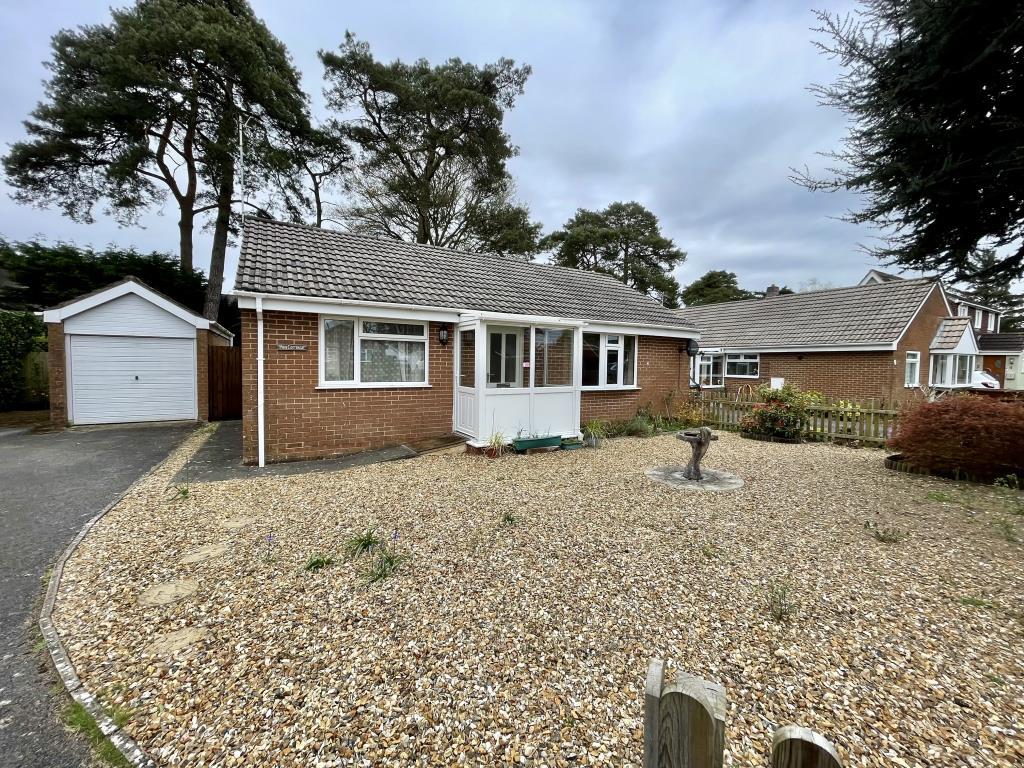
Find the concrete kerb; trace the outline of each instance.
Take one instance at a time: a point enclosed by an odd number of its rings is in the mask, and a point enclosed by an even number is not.
[[[39,619],[39,628],[46,642],[56,670],[69,694],[92,716],[100,730],[135,768],[156,768],[155,762],[149,758],[137,743],[117,726],[101,706],[93,693],[86,688],[78,676],[52,620],[52,615],[65,564],[75,552],[84,538],[97,523],[164,463],[170,459],[170,455],[155,464],[114,500],[88,521],[60,557],[53,568]]]

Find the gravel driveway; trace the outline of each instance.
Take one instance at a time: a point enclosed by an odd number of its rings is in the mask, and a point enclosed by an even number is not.
[[[728,494],[689,493],[656,484],[643,471],[683,458],[675,437],[611,440],[601,449],[499,459],[443,454],[335,473],[192,485],[186,497],[172,499],[165,486],[199,436],[94,529],[69,563],[55,618],[79,672],[92,690],[129,720],[126,728],[161,765],[638,765],[641,757],[643,677],[652,656],[727,687],[727,762],[765,766],[774,727],[795,721],[833,739],[849,766],[1013,766],[1024,761],[1020,716],[1024,694],[1021,545],[1006,541],[1001,503],[990,491],[886,471],[879,451],[820,445],[775,445],[723,434],[704,464],[743,476],[746,486]],[[396,539],[399,553],[408,557],[390,579],[367,586],[361,564],[340,558],[347,539],[370,527]],[[788,623],[773,620],[764,594],[788,584],[794,611]],[[188,596],[166,605],[140,605],[143,591],[171,580]],[[312,573],[303,567],[315,553],[335,554],[337,563]],[[864,524],[907,534],[897,544],[878,541]],[[187,647],[171,652],[163,649],[169,639]]]
[[[88,747],[59,723],[51,690],[55,679],[33,646],[36,642],[39,599],[45,585],[41,578],[85,522],[171,451],[192,429],[188,424],[70,431],[54,434],[19,434],[0,437],[0,649],[0,763],[21,768],[59,768],[84,765],[90,760]]]

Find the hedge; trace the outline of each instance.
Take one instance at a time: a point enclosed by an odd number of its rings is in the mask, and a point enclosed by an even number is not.
[[[45,347],[45,327],[39,318],[29,312],[13,312],[0,310],[0,410],[18,407],[28,400],[30,393],[25,392],[24,359],[31,352]]]

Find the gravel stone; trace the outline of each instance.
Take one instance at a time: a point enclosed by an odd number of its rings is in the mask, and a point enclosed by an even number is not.
[[[645,470],[686,458],[675,436],[607,440],[603,448],[496,459],[447,453],[329,473],[193,484],[187,497],[168,501],[167,484],[204,437],[196,436],[94,527],[67,564],[54,618],[79,675],[102,702],[132,712],[125,729],[162,766],[640,765],[642,755],[643,680],[652,657],[726,687],[726,766],[767,765],[773,729],[793,722],[816,730],[835,743],[847,766],[1019,766],[1024,763],[1024,659],[1021,624],[1024,589],[1020,546],[1000,537],[988,491],[883,469],[881,451],[819,444],[780,445],[722,434],[707,467],[739,475],[747,484],[731,493],[682,492],[646,478]],[[365,559],[344,560],[345,541],[372,527],[404,558],[391,578],[368,585]],[[136,600],[141,586],[185,578],[199,584],[193,595],[168,605],[142,605]],[[153,654],[151,644],[183,630],[206,632],[182,653]],[[785,624],[773,620],[766,595],[787,584],[793,615]],[[216,559],[183,565],[181,553],[225,541],[231,550]],[[865,525],[897,527],[908,535],[896,544],[877,541]],[[304,567],[313,554],[334,555],[334,564],[309,573]],[[969,504],[938,501],[933,491],[970,498]],[[232,531],[213,522],[242,518],[252,522]]]

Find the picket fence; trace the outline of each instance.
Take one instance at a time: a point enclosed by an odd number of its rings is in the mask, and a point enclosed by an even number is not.
[[[836,441],[853,441],[882,445],[894,434],[900,411],[882,401],[874,400],[855,401],[838,399],[823,399],[820,403],[808,409],[808,422],[805,429],[805,437],[810,439]],[[695,401],[701,408],[705,423],[723,429],[738,430],[742,419],[753,410],[758,401],[738,395],[705,392]]]

